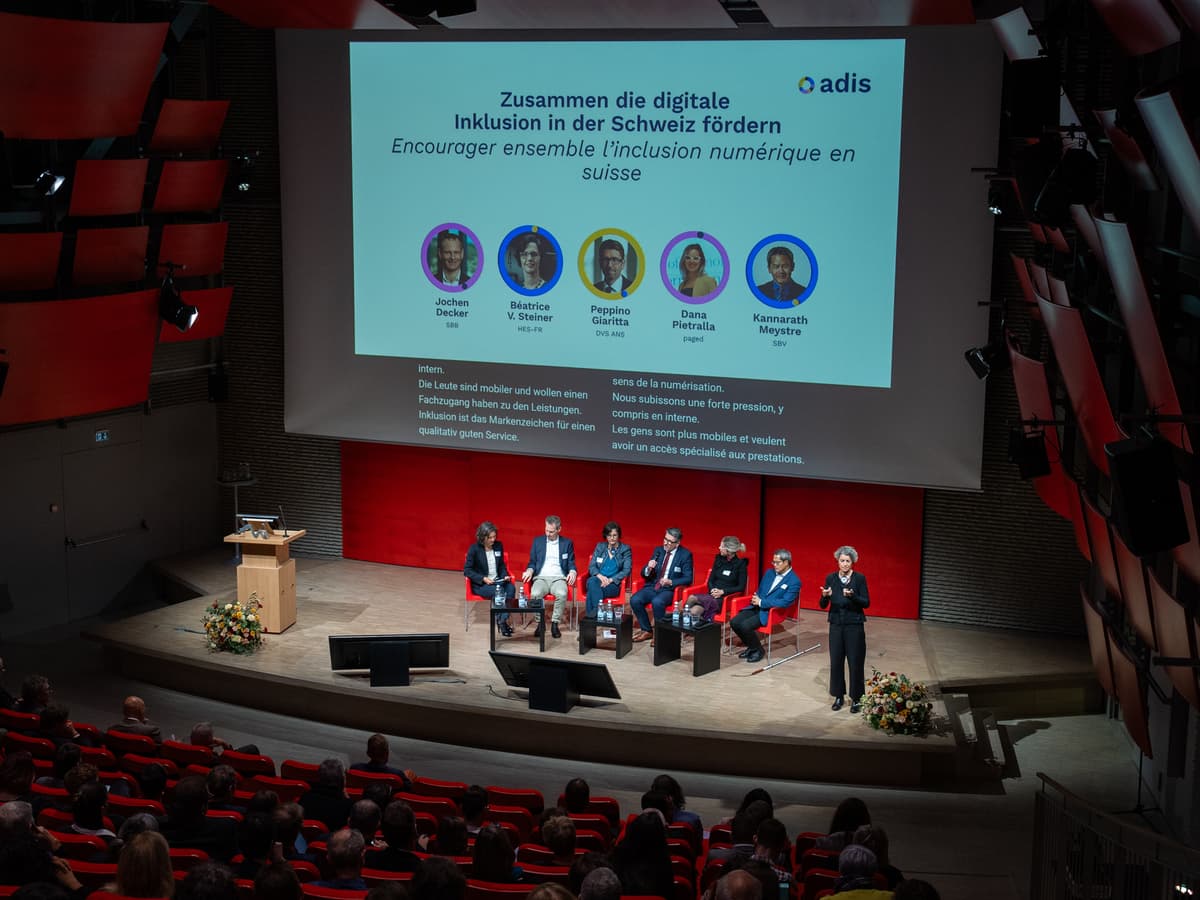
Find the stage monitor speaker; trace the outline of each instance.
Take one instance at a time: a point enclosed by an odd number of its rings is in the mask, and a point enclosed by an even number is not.
[[[1172,446],[1164,440],[1136,437],[1104,445],[1110,464],[1110,473],[1113,489],[1113,524],[1132,552],[1140,556],[1170,549],[1188,541],[1190,536],[1184,511]]]
[[[1017,465],[1021,478],[1027,480],[1048,475],[1051,471],[1046,449],[1044,433],[1040,430],[1027,433],[1022,426],[1018,426],[1011,429],[1008,450],[1009,461]]]

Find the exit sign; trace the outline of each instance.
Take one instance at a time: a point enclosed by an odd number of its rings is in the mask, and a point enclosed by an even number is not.
[[[110,437],[110,432],[107,430],[96,430],[94,437],[96,443],[103,443],[109,441]]]

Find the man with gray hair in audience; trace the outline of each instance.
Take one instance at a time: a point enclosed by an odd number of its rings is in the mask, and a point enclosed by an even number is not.
[[[751,874],[743,870],[739,869],[725,875],[714,884],[712,896],[712,900],[773,900],[773,898],[764,898],[760,881]]]
[[[892,891],[879,889],[875,883],[874,876],[877,870],[877,858],[873,851],[862,845],[849,844],[839,853],[838,864],[839,877],[835,889],[835,895],[851,897],[855,900],[891,900]]]
[[[619,879],[614,870],[610,868],[602,867],[593,870],[584,878],[580,888],[579,900],[619,900],[622,893],[622,887]]]
[[[333,874],[331,878],[315,882],[318,887],[342,890],[357,890],[366,891],[368,886],[362,876],[363,861],[365,850],[365,841],[361,832],[348,828],[342,828],[330,835],[326,856],[329,868]]]
[[[318,765],[317,775],[313,787],[300,798],[300,804],[304,811],[305,818],[319,820],[332,832],[346,826],[353,801],[347,795],[345,789],[345,766],[339,758],[327,758]]]

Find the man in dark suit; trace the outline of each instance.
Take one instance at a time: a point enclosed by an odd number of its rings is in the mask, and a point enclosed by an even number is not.
[[[415,853],[417,831],[414,814],[410,806],[403,801],[393,800],[384,811],[382,818],[382,830],[386,849],[368,850],[366,857],[366,867],[396,872],[415,872],[422,861]]]
[[[654,551],[651,559],[641,572],[647,583],[630,598],[630,606],[640,625],[642,631],[634,637],[634,641],[645,641],[651,637],[653,626],[645,608],[647,604],[651,605],[654,621],[664,615],[676,588],[690,586],[693,581],[693,559],[691,551],[681,545],[682,533],[678,527],[666,528],[662,545]]]
[[[803,294],[806,288],[792,279],[792,275],[795,269],[795,261],[793,252],[790,248],[781,245],[770,248],[767,255],[768,269],[772,280],[757,286],[757,290],[766,298],[778,301],[795,301]]]
[[[134,734],[151,738],[155,743],[161,745],[162,737],[160,727],[147,719],[145,703],[142,698],[132,695],[125,698],[122,705],[123,718],[121,722],[113,725],[109,730]]]
[[[633,281],[623,274],[625,264],[625,250],[619,241],[610,238],[601,242],[599,249],[600,266],[604,276],[598,281],[594,283],[594,287],[603,292],[619,295],[624,295]]]
[[[561,638],[559,623],[564,610],[569,586],[574,585],[577,575],[575,555],[571,539],[561,536],[561,518],[552,514],[545,518],[545,534],[534,539],[528,565],[522,576],[523,581],[531,584],[530,598],[535,601],[543,601],[547,593],[555,596],[551,620],[552,637]],[[536,635],[540,637],[544,626],[543,615],[538,614]]]
[[[763,660],[764,654],[756,629],[768,622],[770,608],[789,606],[797,600],[801,584],[800,580],[792,568],[790,550],[780,549],[773,554],[771,569],[765,572],[758,589],[752,597],[750,605],[739,612],[731,621],[731,627],[746,646],[739,656],[751,664]]]
[[[215,859],[227,863],[238,851],[236,823],[230,818],[210,818],[206,816],[208,805],[208,793],[205,776],[192,775],[179,779],[168,812],[168,818],[160,830],[171,846],[203,850]]]

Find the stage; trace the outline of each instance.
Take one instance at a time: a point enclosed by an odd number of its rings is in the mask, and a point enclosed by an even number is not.
[[[621,660],[602,647],[580,657],[575,633],[564,624],[562,640],[546,637],[546,655],[606,664],[621,695],[620,701],[587,698],[566,714],[529,710],[524,690],[506,687],[489,656],[489,617],[486,603],[471,604],[471,629],[464,631],[463,578],[458,573],[343,560],[297,559],[297,623],[253,654],[209,653],[200,623],[208,605],[233,600],[237,574],[228,547],[155,563],[156,573],[197,597],[91,628],[85,635],[104,644],[111,664],[129,676],[193,694],[310,720],[440,742],[591,761],[643,765],[655,759],[674,768],[791,779],[896,785],[943,782],[961,775],[963,751],[940,698],[935,709],[943,723],[937,734],[919,738],[887,735],[870,729],[858,716],[830,710],[825,614],[802,609],[799,622],[774,635],[772,661],[819,643],[818,649],[754,676],[755,666],[724,654],[719,671],[693,678],[688,644],[682,660],[655,667],[650,642],[639,643]],[[1006,718],[1094,711],[1099,696],[1085,640],[872,617],[867,623],[868,669],[902,672],[943,694],[968,694]],[[366,677],[331,672],[327,638],[329,634],[450,633],[450,669],[415,673],[410,687],[371,688]],[[531,615],[524,625],[514,615],[515,637],[497,640],[497,650],[534,655],[539,652]]]

